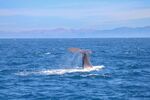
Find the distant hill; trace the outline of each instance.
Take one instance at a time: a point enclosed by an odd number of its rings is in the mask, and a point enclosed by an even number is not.
[[[98,37],[150,37],[150,26],[146,26],[148,27],[138,27],[134,28],[124,27],[117,28],[109,30],[93,30],[95,31],[88,33],[91,35],[89,36]],[[91,34],[92,33],[94,34]]]
[[[0,31],[0,38],[125,38],[140,37],[138,38],[143,37],[150,37],[150,26],[145,26],[147,27],[138,27],[134,28],[126,27],[122,27],[109,30],[89,30],[91,29],[87,30],[79,29],[78,30],[72,29],[68,29],[60,28],[48,30],[36,30],[24,31],[12,32],[6,31],[8,32],[4,31]]]

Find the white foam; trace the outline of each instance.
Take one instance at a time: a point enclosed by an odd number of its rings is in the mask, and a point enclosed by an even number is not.
[[[71,73],[82,72],[86,72],[97,71],[105,67],[102,65],[100,66],[94,66],[91,68],[83,68],[85,69],[81,68],[83,69],[79,68],[67,69],[52,69],[39,71],[31,72],[21,72],[17,73],[17,75],[26,76],[26,75],[35,74],[49,75],[61,75],[67,73]]]
[[[52,54],[49,52],[44,53],[47,55]]]

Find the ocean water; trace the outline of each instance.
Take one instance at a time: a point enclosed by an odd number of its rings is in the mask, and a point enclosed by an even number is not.
[[[0,42],[0,100],[150,100],[150,38],[136,39],[117,39],[113,39],[1,39]],[[92,50],[91,59],[94,69],[85,70],[80,67],[81,63],[81,59],[80,55],[74,55],[68,52],[68,47],[75,47]]]

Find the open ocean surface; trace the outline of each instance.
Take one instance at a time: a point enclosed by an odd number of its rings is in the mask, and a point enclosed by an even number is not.
[[[136,39],[113,39],[1,39],[0,42],[0,100],[150,100],[150,38]],[[73,55],[66,50],[70,47],[77,47],[85,49],[91,49],[93,53],[91,55],[91,61],[94,66],[104,66],[103,68],[98,70],[84,71],[79,67],[80,63],[80,58],[77,62],[73,60],[75,55]]]

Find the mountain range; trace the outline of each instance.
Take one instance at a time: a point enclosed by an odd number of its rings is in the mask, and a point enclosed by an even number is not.
[[[121,27],[107,30],[93,29],[70,29],[60,28],[45,30],[36,30],[20,31],[0,31],[0,38],[141,38],[146,37],[146,38],[150,37],[150,26],[146,26],[144,27],[131,27],[133,28],[129,27]]]

